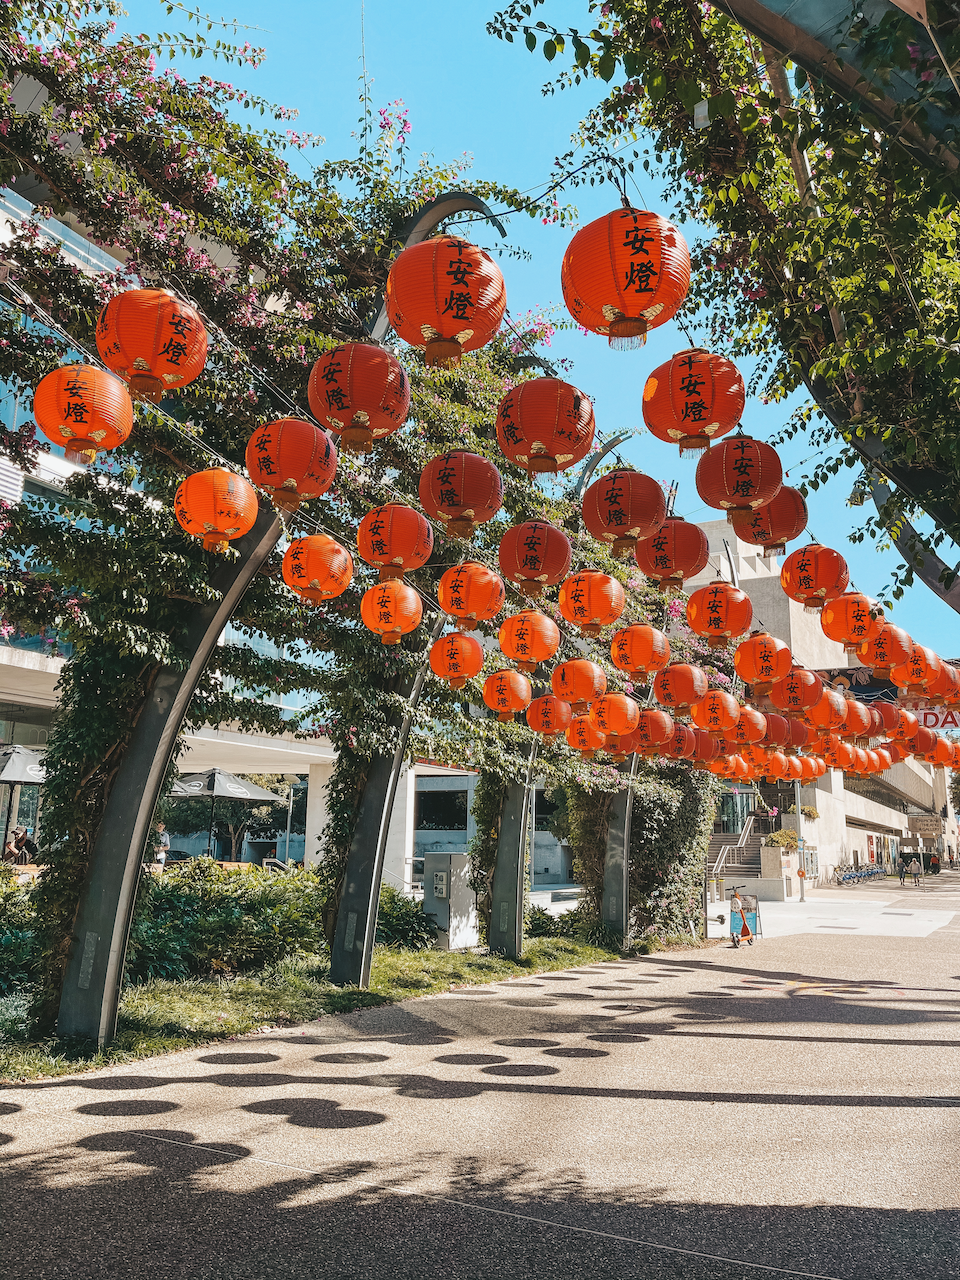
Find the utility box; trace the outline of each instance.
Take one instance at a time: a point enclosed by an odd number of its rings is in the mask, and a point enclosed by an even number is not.
[[[470,859],[466,854],[425,852],[423,856],[423,910],[433,921],[440,932],[437,945],[443,949],[453,950],[477,946],[479,942],[479,927],[475,894],[469,883]]]

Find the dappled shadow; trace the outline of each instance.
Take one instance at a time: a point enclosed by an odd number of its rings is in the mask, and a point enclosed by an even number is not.
[[[300,1097],[295,1099],[271,1099],[244,1105],[243,1110],[255,1114],[287,1117],[288,1122],[299,1127],[326,1129],[343,1129],[363,1127],[384,1123],[387,1119],[383,1113],[345,1109],[338,1102],[329,1099]]]
[[[373,1166],[362,1160],[337,1160],[313,1171],[258,1160],[237,1144],[203,1144],[189,1131],[94,1133],[8,1165],[4,1202],[5,1280],[90,1280],[94,1277],[183,1277],[187,1280],[309,1280],[348,1276],[353,1280],[419,1280],[435,1274],[462,1280],[521,1277],[544,1280],[562,1276],[670,1280],[735,1280],[774,1272],[850,1280],[878,1280],[917,1275],[932,1280],[952,1279],[960,1265],[953,1212],[788,1204],[694,1203],[679,1201],[642,1173],[633,1185],[602,1191],[588,1185],[576,1169],[545,1173],[528,1163],[427,1152]],[[317,1099],[294,1106],[251,1107],[257,1114],[285,1116],[292,1124],[312,1127],[338,1113],[336,1105]]]

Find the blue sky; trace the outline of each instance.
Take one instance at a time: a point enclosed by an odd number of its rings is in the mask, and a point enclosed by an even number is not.
[[[576,123],[603,94],[599,82],[546,97],[540,91],[550,68],[541,55],[487,36],[484,25],[496,8],[496,0],[421,0],[399,7],[389,0],[322,0],[318,3],[278,0],[271,6],[249,0],[233,0],[228,16],[259,30],[242,31],[236,39],[267,47],[268,57],[259,71],[203,68],[301,112],[293,128],[325,137],[319,160],[355,155],[361,72],[361,8],[374,111],[400,98],[409,110],[411,154],[429,151],[441,162],[471,152],[474,175],[523,190],[545,187],[555,156],[568,150]],[[663,481],[678,480],[677,513],[698,521],[718,516],[700,503],[693,481],[696,455],[679,458],[676,449],[658,442],[642,428],[641,391],[648,372],[688,343],[672,322],[656,331],[638,352],[612,352],[602,338],[573,331],[558,333],[548,354],[569,357],[575,366],[567,376],[594,400],[599,436],[607,438],[634,427],[641,433],[621,448],[623,459]],[[562,303],[558,270],[571,231],[522,216],[507,223],[511,241],[532,255],[529,261],[503,260],[511,314]],[[896,556],[848,542],[848,534],[869,511],[845,505],[855,473],[846,469],[809,500],[812,532],[847,557],[857,589],[873,594],[887,584]],[[891,617],[920,641],[953,658],[959,652],[957,615],[919,583],[898,603]],[[156,0],[135,0],[123,25],[131,30],[180,30],[186,25]],[[615,208],[619,199],[610,185],[580,187],[566,196],[585,223]],[[790,414],[787,406],[765,406],[755,399],[747,402],[745,429],[761,438],[772,437]],[[593,26],[585,0],[550,0],[545,20],[586,30]],[[790,482],[796,482],[813,449],[803,437],[779,448]],[[646,206],[667,215],[654,180],[641,179]],[[493,230],[475,232],[475,238],[491,246],[499,239]],[[198,63],[183,69],[195,75]],[[460,185],[470,187],[469,171]]]

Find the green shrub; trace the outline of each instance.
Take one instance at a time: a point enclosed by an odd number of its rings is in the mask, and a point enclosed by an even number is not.
[[[21,887],[9,867],[3,866],[7,873],[0,878],[0,997],[23,991],[33,978],[34,951],[35,947],[34,924],[35,915],[30,891]]]
[[[555,937],[560,936],[557,927],[557,918],[540,906],[533,906],[529,911],[525,919],[524,933],[526,937],[534,938],[545,937]]]
[[[392,886],[384,885],[381,889],[377,921],[376,940],[377,944],[404,950],[419,951],[429,948],[439,934],[436,926],[424,912],[422,903],[400,892]]]

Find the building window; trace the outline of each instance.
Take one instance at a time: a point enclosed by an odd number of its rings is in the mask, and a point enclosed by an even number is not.
[[[467,790],[430,790],[417,792],[416,797],[415,827],[417,831],[467,831],[468,795]]]
[[[539,832],[550,832],[551,824],[558,807],[556,803],[547,797],[544,790],[537,790],[535,800],[535,830]]]

